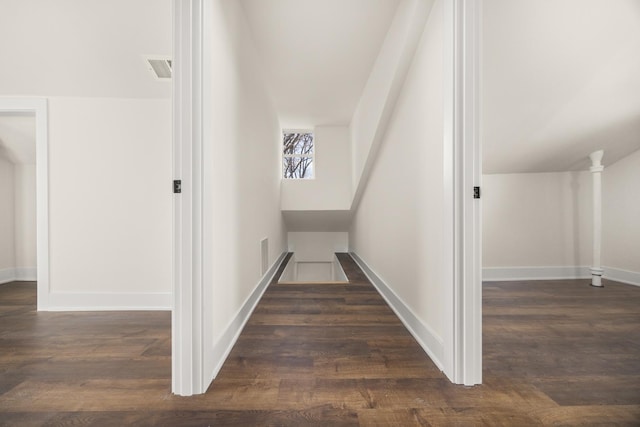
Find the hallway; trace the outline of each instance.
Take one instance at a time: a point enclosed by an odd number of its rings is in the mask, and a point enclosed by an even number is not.
[[[348,255],[338,254],[350,285],[279,285],[272,281],[218,376],[206,394],[184,398],[170,395],[170,316],[168,312],[48,313],[35,312],[35,284],[14,283],[0,286],[0,426],[71,425],[120,426],[124,425],[239,426],[270,425],[315,426],[506,425],[598,425],[605,423],[636,426],[640,418],[640,367],[638,363],[640,319],[637,310],[640,300],[639,288],[608,282],[606,289],[591,289],[582,281],[485,284],[485,384],[470,388],[452,385],[429,359]]]

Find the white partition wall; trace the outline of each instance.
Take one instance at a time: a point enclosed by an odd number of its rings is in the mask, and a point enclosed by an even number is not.
[[[348,252],[349,245],[347,232],[288,232],[288,252],[294,252],[298,261],[332,261],[335,252]]]
[[[432,359],[454,383],[475,384],[481,382],[480,218],[479,201],[473,199],[473,187],[480,183],[479,133],[479,30],[481,2],[434,1],[431,10],[419,10],[428,16],[407,75],[402,84],[385,132],[379,143],[379,150],[362,185],[360,201],[356,208],[349,235],[350,248],[357,261]],[[359,156],[361,169],[366,171],[364,157]],[[353,151],[357,155],[363,150],[361,144]]]

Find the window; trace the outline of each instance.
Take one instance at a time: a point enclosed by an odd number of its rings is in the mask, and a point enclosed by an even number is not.
[[[314,178],[314,169],[313,165],[314,157],[314,139],[312,131],[283,131],[283,177],[286,179],[310,179]]]

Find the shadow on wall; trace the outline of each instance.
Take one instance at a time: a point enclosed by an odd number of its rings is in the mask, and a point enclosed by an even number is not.
[[[580,199],[581,179],[582,173],[578,172],[571,172],[570,175],[571,203],[573,220],[572,223],[572,227],[574,239],[573,252],[573,265],[580,265],[581,255],[581,210],[585,208],[586,204],[585,201]]]
[[[0,233],[0,283],[16,280],[23,281],[35,281],[37,277],[36,270],[36,164],[36,127],[35,114],[31,112],[10,112],[0,113],[0,166],[2,174],[0,180]]]

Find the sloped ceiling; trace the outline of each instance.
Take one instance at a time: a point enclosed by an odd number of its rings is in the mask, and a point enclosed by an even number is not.
[[[265,67],[265,77],[280,116],[281,125],[286,128],[306,128],[318,125],[348,125],[394,15],[400,0],[241,0],[255,43]]]
[[[171,55],[171,0],[2,0],[0,8],[0,48],[2,65],[0,69],[0,96],[22,96],[27,95],[56,96],[143,98],[167,98],[171,96],[171,83],[155,81],[142,58],[143,54],[162,55]]]
[[[483,161],[485,173],[547,172],[586,169],[588,165],[588,154],[598,149],[605,149],[604,164],[609,165],[640,148],[640,0],[565,0],[543,1],[519,0],[484,0],[483,125]]]
[[[604,148],[606,166],[640,148],[640,0],[544,0],[484,0],[483,127],[484,173],[541,172],[585,169],[589,152]],[[0,96],[80,96],[150,98],[170,96],[170,83],[154,81],[142,59],[143,54],[171,54],[171,0],[2,0],[0,19],[0,51],[3,55],[0,70]],[[265,67],[263,71],[270,87],[284,127],[307,127],[315,125],[348,124],[400,0],[241,0]]]

